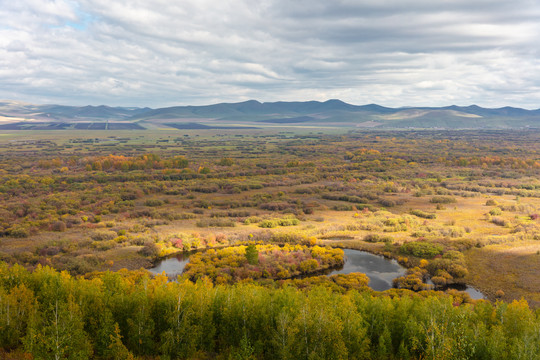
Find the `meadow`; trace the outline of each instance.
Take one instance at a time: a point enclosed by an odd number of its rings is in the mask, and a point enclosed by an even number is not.
[[[409,269],[405,277],[397,279],[386,297],[440,298],[441,307],[452,306],[480,306],[484,301],[475,302],[447,287],[459,284],[471,284],[499,306],[521,300],[515,308],[533,312],[540,304],[540,131],[340,131],[321,133],[311,129],[263,130],[247,129],[240,133],[230,130],[104,131],[6,132],[0,136],[0,262],[4,263],[3,277],[20,264],[29,271],[61,271],[83,283],[119,272],[138,279],[126,287],[138,285],[144,270],[172,253],[212,248],[206,258],[201,254],[180,281],[208,281],[207,288],[218,289],[249,283],[261,297],[282,296],[274,292],[288,287],[315,292],[321,286],[365,307],[367,302],[349,293],[372,294],[363,278],[342,276],[332,279],[293,280],[294,275],[340,265],[333,248],[360,249],[392,258]],[[183,356],[150,346],[137,350],[137,337],[129,337],[127,324],[117,320],[130,352],[143,357],[161,350],[173,357],[195,356],[201,348],[209,355],[218,348],[232,356],[242,349],[263,358],[254,341],[240,337],[220,348],[217,344],[190,348]],[[401,348],[416,358],[436,355],[406,342]],[[347,343],[326,358],[339,358],[356,351]],[[379,351],[381,333],[366,333],[374,353]],[[389,329],[393,347],[386,352],[398,354],[402,341]],[[246,252],[247,247],[257,252],[262,263],[255,265]],[[10,340],[9,349],[23,349],[23,341]],[[14,285],[10,283],[3,291],[10,295]],[[317,301],[309,296],[295,303]],[[473,310],[463,310],[469,322]],[[325,293],[326,302],[338,301]],[[299,322],[301,312],[289,318]],[[285,358],[300,356],[292,350]],[[313,247],[321,249],[315,257]]]

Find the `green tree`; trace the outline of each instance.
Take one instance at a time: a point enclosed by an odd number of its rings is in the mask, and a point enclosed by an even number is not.
[[[254,265],[258,264],[259,260],[259,253],[255,245],[251,244],[246,247],[245,252],[245,256],[249,264]]]
[[[30,328],[25,339],[25,344],[26,350],[33,354],[35,359],[51,360],[68,359],[78,360],[89,359],[92,354],[91,347],[86,334],[83,329],[83,324],[78,305],[74,302],[72,297],[70,297],[67,304],[56,300],[51,308],[47,309],[40,320],[39,316],[30,322]]]

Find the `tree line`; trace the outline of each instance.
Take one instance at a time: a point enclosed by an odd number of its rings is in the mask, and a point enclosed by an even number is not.
[[[21,266],[0,263],[0,348],[12,358],[28,358],[29,353],[36,359],[125,359],[138,358],[185,359],[507,359],[538,359],[540,352],[540,311],[533,312],[524,301],[491,304],[482,300],[474,304],[461,304],[452,296],[421,295],[403,290],[393,290],[383,293],[353,290],[342,292],[316,285],[299,289],[293,286],[263,286],[249,281],[232,285],[214,285],[210,280],[168,282],[165,276],[150,277],[145,271],[127,271],[96,273],[77,278],[48,267],[38,266],[32,273]]]

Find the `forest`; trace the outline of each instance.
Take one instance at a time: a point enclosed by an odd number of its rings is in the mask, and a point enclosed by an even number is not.
[[[38,359],[67,358],[129,359],[133,357],[211,359],[514,359],[537,359],[540,352],[540,314],[532,311],[524,300],[497,304],[482,301],[474,305],[456,303],[454,297],[401,291],[374,294],[368,290],[352,290],[342,293],[322,285],[311,286],[300,290],[290,286],[265,287],[251,282],[214,286],[209,280],[169,282],[165,276],[150,277],[143,271],[108,272],[76,278],[48,267],[39,266],[31,273],[19,265],[9,267],[4,263],[1,268],[0,343],[3,349],[24,349]]]
[[[539,359],[540,345],[540,131],[327,131],[323,133],[307,130],[277,130],[238,130],[113,131],[103,132],[43,131],[7,132],[0,137],[0,350],[3,357],[17,359],[128,359]],[[405,275],[393,279],[393,290],[373,291],[365,274],[323,275],[326,270],[340,268],[347,260],[342,249],[358,249],[392,259],[407,269]],[[153,275],[147,270],[178,252],[192,254],[183,274],[176,279],[166,274]],[[466,285],[481,291],[485,299],[477,301],[458,289]]]

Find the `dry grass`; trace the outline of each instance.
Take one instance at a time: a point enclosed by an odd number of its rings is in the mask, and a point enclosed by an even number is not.
[[[505,294],[502,300],[509,301],[524,298],[528,300],[531,306],[540,308],[540,242],[530,241],[526,242],[515,242],[510,244],[490,245],[480,249],[475,248],[466,252],[467,263],[470,271],[468,282],[483,292],[491,299],[495,300],[495,293],[499,290],[503,290]]]

